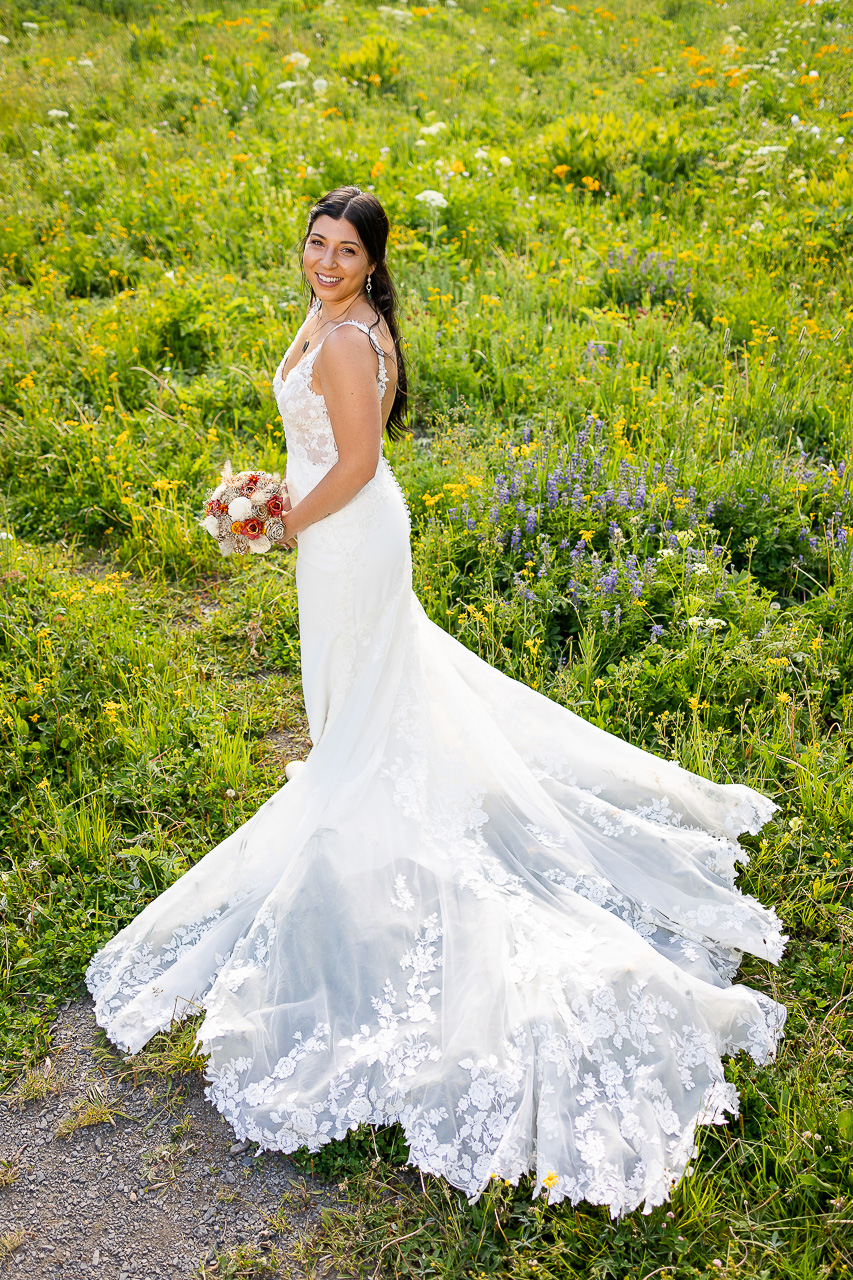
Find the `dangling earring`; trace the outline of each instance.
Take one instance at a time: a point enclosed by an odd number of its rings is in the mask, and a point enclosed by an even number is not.
[[[366,292],[369,298],[371,294],[372,290],[371,275],[373,273],[369,273],[366,280]]]

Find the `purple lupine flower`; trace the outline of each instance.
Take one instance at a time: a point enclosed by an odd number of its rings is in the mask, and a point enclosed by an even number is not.
[[[498,524],[500,517],[500,509],[496,506],[491,506],[489,513],[489,519],[492,524]]]
[[[537,509],[531,506],[528,511],[525,528],[527,533],[531,533],[534,532],[536,526],[538,515]]]
[[[656,641],[665,631],[665,627],[659,624],[654,624],[651,629],[650,638],[652,641]]]
[[[578,512],[583,510],[584,502],[584,495],[580,485],[576,483],[572,495],[572,506],[574,511]]]
[[[523,441],[525,444],[529,444],[532,436],[532,428],[529,424],[524,427],[522,435]]]
[[[602,594],[611,595],[615,592],[618,586],[618,570],[617,566],[612,566],[605,575],[603,575],[598,584]]]
[[[521,536],[521,532],[520,528],[517,524],[513,529],[510,541],[510,545],[513,550],[517,550],[520,544]]]
[[[614,610],[614,629],[618,631],[621,621],[621,606],[617,604]]]

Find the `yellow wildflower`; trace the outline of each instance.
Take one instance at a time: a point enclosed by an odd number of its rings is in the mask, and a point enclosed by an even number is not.
[[[777,701],[782,704],[790,703],[791,699],[790,695],[787,692],[783,691],[776,695]]]
[[[543,1185],[549,1190],[556,1186],[559,1180],[558,1176],[555,1172],[551,1171],[543,1178]]]
[[[49,782],[47,778],[43,778],[37,786],[37,790],[45,790],[49,789]]]

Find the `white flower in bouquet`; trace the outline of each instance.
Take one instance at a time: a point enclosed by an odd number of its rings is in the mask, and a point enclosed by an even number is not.
[[[228,506],[228,514],[235,520],[243,520],[249,517],[252,512],[252,503],[250,498],[240,496],[233,499]]]

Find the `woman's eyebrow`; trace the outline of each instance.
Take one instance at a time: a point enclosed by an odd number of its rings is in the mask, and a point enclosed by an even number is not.
[[[357,242],[343,240],[338,242],[340,244],[344,244],[351,245],[355,247],[360,247],[358,242]],[[321,234],[323,233],[312,232],[312,235],[317,238],[325,239],[327,238]]]

